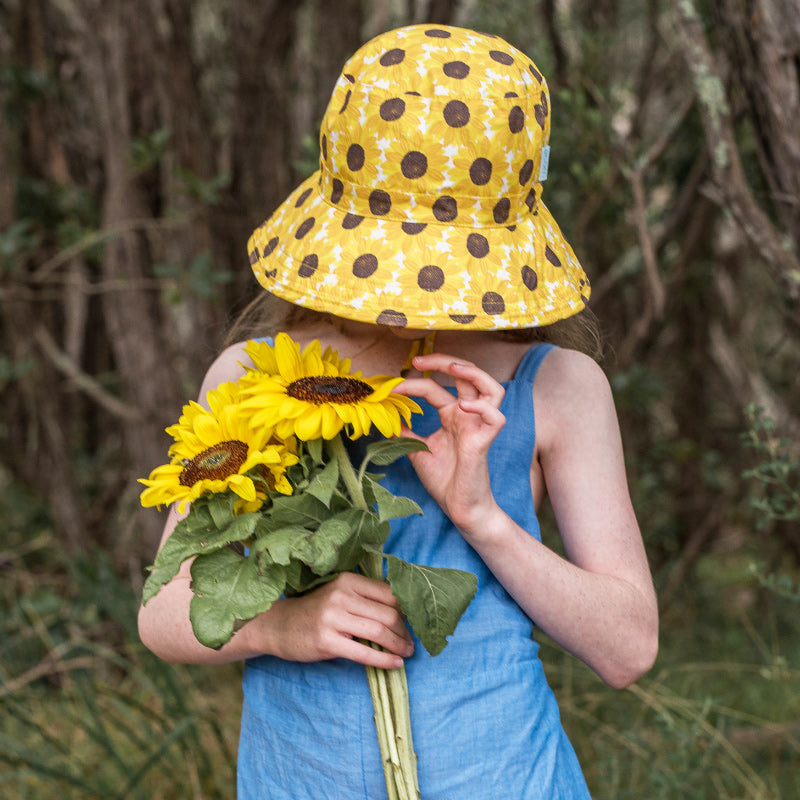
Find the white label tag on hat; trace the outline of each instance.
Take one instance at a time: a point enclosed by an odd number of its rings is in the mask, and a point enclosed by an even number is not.
[[[541,156],[540,169],[538,181],[542,182],[546,181],[548,175],[550,151],[550,145],[546,145],[542,147]]]

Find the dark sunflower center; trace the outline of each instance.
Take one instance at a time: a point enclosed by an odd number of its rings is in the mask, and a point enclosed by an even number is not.
[[[322,404],[330,402],[343,403],[357,403],[372,394],[373,390],[369,384],[355,378],[336,376],[312,376],[301,378],[287,385],[287,394],[296,399],[317,404]]]
[[[245,463],[248,452],[248,446],[243,442],[235,440],[220,443],[202,452],[186,463],[180,477],[180,485],[191,486],[201,480],[223,479],[238,472],[239,468]]]

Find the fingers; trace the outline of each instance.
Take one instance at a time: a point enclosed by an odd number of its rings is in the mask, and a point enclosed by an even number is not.
[[[415,367],[420,371],[437,371],[452,376],[455,382],[458,398],[462,400],[472,400],[483,397],[498,408],[501,404],[505,391],[501,384],[487,373],[471,363],[440,353],[433,353],[425,356],[417,356],[414,360]],[[422,397],[438,409],[452,401],[452,394],[435,382],[427,379],[408,379],[395,390],[406,395]]]
[[[479,416],[482,422],[494,430],[499,430],[505,425],[506,419],[503,413],[492,403],[479,398],[474,400],[460,399],[458,404],[463,411]]]
[[[305,596],[283,601],[284,631],[282,652],[276,653],[289,660],[305,661],[324,660],[340,657],[386,669],[399,668],[404,658],[413,654],[414,645],[398,603],[387,584],[352,573],[343,573],[333,580]],[[368,642],[373,642],[384,650],[374,649]]]

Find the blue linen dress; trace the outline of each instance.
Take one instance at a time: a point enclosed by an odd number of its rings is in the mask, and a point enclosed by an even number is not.
[[[414,563],[463,569],[478,575],[478,591],[443,652],[431,658],[417,640],[414,655],[406,661],[413,734],[422,800],[588,800],[589,792],[575,754],[562,727],[555,698],[546,681],[530,621],[422,487],[406,458],[389,468],[383,484],[395,494],[412,497],[423,507],[424,515],[394,521],[385,550]],[[238,800],[380,800],[387,797],[364,666],[342,659],[306,664],[265,656],[247,661],[244,678],[244,697],[238,767]],[[526,353],[513,380],[504,384],[506,392],[501,408],[508,421],[488,452],[493,493],[502,508],[534,537],[541,538],[528,478],[535,439],[532,391],[534,376],[551,345],[537,344]],[[413,415],[412,428],[425,436],[440,427],[437,411],[423,401],[424,415]]]

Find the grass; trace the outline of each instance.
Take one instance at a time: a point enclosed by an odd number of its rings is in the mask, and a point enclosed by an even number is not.
[[[62,563],[52,563],[57,544],[44,532],[38,538],[3,553],[2,614],[3,657],[0,666],[0,795],[24,800],[44,797],[169,799],[233,798],[235,794],[235,758],[240,672],[235,666],[210,670],[177,667],[160,661],[142,648],[135,631],[136,596],[100,553]]]
[[[800,643],[797,634],[797,605],[758,585],[721,586],[709,579],[691,588],[682,602],[662,616],[661,652],[652,673],[622,693],[603,687],[587,668],[546,640],[541,654],[561,707],[564,723],[573,740],[596,800],[670,800],[674,798],[728,800],[792,800],[800,795]],[[746,604],[737,594],[745,592]]]
[[[67,561],[56,556],[57,544],[44,523],[33,536],[13,533],[30,527],[14,525],[4,553],[0,553],[0,625],[4,644],[0,668],[0,795],[22,799],[56,796],[64,798],[233,799],[235,795],[235,754],[241,696],[239,667],[188,668],[164,664],[146,651],[135,636],[136,595],[100,552]],[[715,564],[698,565],[699,579],[662,616],[662,651],[652,672],[629,690],[615,691],[604,686],[585,666],[542,637],[542,656],[595,800],[661,800],[705,798],[740,800],[793,800],[800,795],[800,638],[797,634],[797,602],[789,592],[785,597],[747,570],[726,569],[726,560],[740,564],[742,553],[714,554]]]

